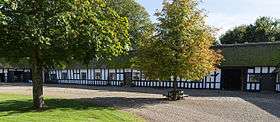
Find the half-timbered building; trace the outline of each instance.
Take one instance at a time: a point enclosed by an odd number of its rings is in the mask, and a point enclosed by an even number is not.
[[[273,42],[271,43],[257,43],[235,44],[231,44],[221,45],[214,47],[217,51],[221,52],[224,58],[219,68],[203,78],[203,79],[195,81],[186,79],[178,78],[178,87],[186,89],[202,89],[225,90],[235,90],[250,91],[254,92],[259,91],[275,91],[280,92],[280,77],[278,68],[280,61],[280,42]],[[71,84],[83,85],[106,86],[118,86],[147,87],[169,88],[174,85],[172,81],[164,81],[147,79],[141,71],[129,68],[109,68],[104,65],[102,67],[86,68],[79,67],[63,69],[55,69],[49,70],[46,76],[46,83]],[[0,82],[30,82],[31,80],[30,69],[2,69],[0,72]]]
[[[279,75],[280,53],[280,42],[262,42],[260,43],[256,43],[236,44],[232,44],[217,46],[216,48],[221,51],[224,58],[220,67],[221,71],[221,75],[222,89],[231,90],[255,91],[280,91],[280,87],[279,82],[280,82]]]

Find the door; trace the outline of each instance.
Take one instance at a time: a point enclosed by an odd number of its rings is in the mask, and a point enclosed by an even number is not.
[[[7,82],[14,82],[14,72],[12,71],[8,71],[7,76]]]
[[[276,79],[276,74],[262,74],[261,81],[261,90],[264,91],[275,91]]]
[[[0,73],[0,82],[5,82],[5,74],[4,73]]]
[[[32,77],[31,72],[24,72],[23,77],[23,81],[26,82],[30,82],[28,81],[32,80],[32,79],[31,75]]]
[[[23,82],[24,80],[24,72],[22,71],[9,71],[8,74],[8,82]]]
[[[242,84],[242,69],[222,69],[221,79],[223,83],[222,84],[222,88],[225,90],[241,90]]]
[[[23,82],[24,80],[24,72],[22,71],[14,71],[14,82]]]
[[[124,75],[124,85],[131,85],[132,79],[132,77],[131,72],[125,72]]]

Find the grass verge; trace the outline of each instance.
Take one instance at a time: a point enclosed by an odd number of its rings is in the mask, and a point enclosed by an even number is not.
[[[137,117],[131,113],[120,111],[114,108],[110,107],[100,107],[95,105],[89,101],[78,99],[55,99],[49,98],[45,99],[47,107],[44,111],[40,112],[35,111],[32,107],[32,97],[28,96],[17,95],[9,94],[0,94],[0,121],[3,122],[86,122],[90,121],[91,122],[140,122],[145,121],[141,118]]]

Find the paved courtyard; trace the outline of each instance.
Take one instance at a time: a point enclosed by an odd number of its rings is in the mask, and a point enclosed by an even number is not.
[[[63,85],[48,85],[43,89],[46,96],[68,99],[72,99],[90,102],[103,106],[113,106],[125,111],[128,111],[136,114],[144,118],[148,121],[165,122],[175,122],[198,121],[236,121],[240,122],[255,121],[266,121],[273,122],[280,121],[280,94],[270,93],[256,93],[224,91],[198,90],[185,90],[185,93],[189,95],[185,100],[177,101],[166,101],[161,94],[168,91],[168,89],[137,88],[125,87],[103,87],[85,86]],[[27,84],[0,84],[0,93],[7,93],[18,94],[31,95],[32,91],[32,87]]]

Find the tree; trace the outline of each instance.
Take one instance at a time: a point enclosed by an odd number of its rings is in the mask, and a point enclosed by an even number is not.
[[[233,42],[234,43],[243,43],[247,41],[248,40],[244,40],[247,39],[244,37],[248,35],[246,34],[247,30],[247,26],[245,25],[241,25],[243,26],[239,26],[235,28],[230,32],[229,31],[224,35],[223,36],[220,40],[222,44],[229,44]]]
[[[148,12],[146,11],[144,7],[134,0],[105,0],[107,5],[116,11],[120,16],[129,18],[128,19],[129,25],[129,34],[131,42],[132,48],[134,50],[135,50],[139,47],[140,43],[144,40],[148,38],[153,34],[154,30],[154,26],[151,21],[150,21]]]
[[[68,62],[77,61],[82,62],[86,64],[93,59],[104,58],[108,58],[119,55],[126,52],[129,48],[130,44],[128,36],[128,23],[126,17],[120,17],[115,11],[110,8],[101,0],[19,0],[9,0],[0,4],[0,35],[1,33],[0,42],[0,56],[13,61],[24,59],[28,59],[31,65],[33,86],[33,97],[34,107],[40,111],[43,107],[44,103],[43,98],[43,80],[42,73],[44,69],[67,64]]]
[[[280,20],[275,19],[267,17],[259,17],[254,24],[247,25],[243,25],[233,28],[235,29],[229,30],[226,33],[220,37],[220,40],[222,44],[229,44],[251,42],[269,42],[280,41]]]
[[[128,29],[131,46],[130,52],[121,56],[115,57],[109,60],[108,59],[102,60],[101,59],[98,63],[99,65],[103,65],[103,67],[105,63],[107,67],[116,68],[129,68],[133,65],[134,61],[134,58],[137,57],[136,53],[140,45],[143,41],[148,39],[153,35],[154,31],[154,24],[150,21],[148,12],[146,11],[144,7],[139,4],[136,0],[105,0],[107,5],[113,9],[122,17],[126,17],[128,18],[129,26],[129,31]]]
[[[191,80],[195,80],[202,79],[206,75],[215,69],[216,65],[219,63],[220,55],[210,48],[215,41],[214,36],[214,32],[212,28],[206,25],[204,20],[205,16],[202,11],[198,7],[198,3],[194,0],[172,0],[171,2],[165,1],[163,4],[163,8],[161,12],[157,13],[159,23],[157,27],[157,31],[156,36],[152,39],[145,42],[141,47],[139,56],[137,61],[138,68],[144,71],[144,73],[148,78],[153,79],[170,80],[171,76],[174,82],[173,85],[173,89],[175,94],[173,94],[173,100],[177,100],[177,83],[178,77],[187,79]]]

